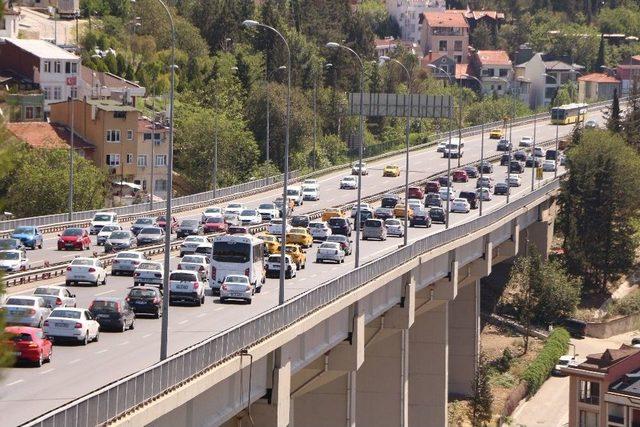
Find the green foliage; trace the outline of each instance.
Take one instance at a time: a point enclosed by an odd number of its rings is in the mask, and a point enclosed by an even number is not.
[[[359,4],[357,13],[361,15],[365,21],[374,32],[378,36],[382,38],[390,36],[397,38],[400,36],[400,28],[398,24],[389,14],[384,3],[377,0],[364,0]]]
[[[548,377],[561,356],[567,352],[570,335],[564,328],[555,328],[546,341],[544,346],[536,358],[527,368],[523,374],[523,379],[528,383],[528,392],[530,396],[535,394]]]
[[[473,31],[470,37],[470,43],[475,49],[482,50],[487,50],[495,48],[494,35],[492,29],[488,25],[483,22],[481,22]]]
[[[619,299],[620,300],[614,300],[609,307],[608,312],[609,315],[619,315],[623,316],[640,313],[640,292],[636,291]]]
[[[638,35],[638,29],[640,29],[640,7],[636,4],[629,4],[625,6],[614,8],[607,8],[603,9],[598,17],[600,32],[608,34],[617,34]]]
[[[500,121],[507,117],[518,117],[528,115],[533,113],[528,106],[519,100],[514,100],[509,97],[504,97],[496,99],[485,97],[482,101],[474,103],[464,109],[465,118],[464,122],[471,126],[494,121]]]
[[[616,89],[614,89],[612,104],[610,108],[604,112],[604,117],[606,120],[606,126],[608,130],[614,133],[619,133],[622,128],[621,124],[620,107],[618,94]]]
[[[489,367],[485,354],[482,351],[479,356],[477,365],[472,383],[472,396],[469,403],[469,416],[474,426],[481,426],[491,421],[492,415],[492,411],[493,397],[489,381],[490,380]]]
[[[496,362],[496,368],[501,372],[507,372],[510,368],[514,357],[511,352],[509,348],[505,348],[501,356]]]

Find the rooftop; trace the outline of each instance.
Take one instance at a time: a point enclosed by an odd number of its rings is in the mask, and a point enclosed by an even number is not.
[[[618,380],[612,383],[609,387],[609,391],[632,396],[636,397],[640,397],[640,369],[633,371],[626,374]]]
[[[605,83],[610,83],[617,84],[621,82],[616,78],[603,73],[591,73],[578,77],[578,81],[582,82]]]
[[[498,50],[478,50],[477,55],[479,59],[481,64],[486,65],[511,65],[511,61],[506,51]]]
[[[112,89],[118,88],[127,89],[145,89],[134,82],[128,80],[108,72],[95,71],[83,65],[82,64],[80,72],[82,80],[90,85],[94,82]]]
[[[18,39],[12,38],[6,38],[5,41],[12,44],[21,49],[32,54],[33,55],[43,59],[74,60],[79,60],[80,58],[74,54],[67,51],[53,44],[43,40]]]
[[[388,37],[390,38],[378,39],[377,37],[374,41],[376,48],[380,48],[395,47],[398,45],[398,41],[397,41],[392,37]]]
[[[581,70],[585,67],[577,64],[569,64],[565,62],[558,60],[552,60],[550,61],[544,61],[545,67],[548,71],[552,70],[553,71],[560,71]]]
[[[106,111],[139,111],[133,106],[129,105],[125,105],[120,101],[113,100],[107,99],[86,99],[87,104],[97,107],[99,109]]]
[[[576,368],[590,371],[607,372],[608,368],[622,361],[627,358],[640,352],[640,348],[636,348],[623,344],[617,349],[607,349],[604,353],[589,354],[586,361],[577,366]]]
[[[469,26],[465,18],[462,13],[433,12],[423,13],[426,21],[430,27],[445,27],[464,28],[468,28]]]
[[[65,127],[45,122],[11,122],[6,124],[6,128],[18,138],[26,143],[33,148],[58,149],[68,149],[70,142],[70,132]],[[74,146],[79,149],[84,148],[95,148],[76,135],[74,139]]]

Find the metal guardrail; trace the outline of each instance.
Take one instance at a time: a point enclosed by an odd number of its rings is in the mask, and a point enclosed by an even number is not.
[[[426,237],[376,260],[369,262],[354,270],[295,297],[245,322],[174,354],[168,358],[136,373],[125,377],[34,419],[22,425],[40,427],[93,426],[105,423],[143,405],[153,399],[170,391],[193,378],[200,373],[283,329],[311,313],[359,287],[428,251],[478,231],[557,190],[560,183],[558,178],[549,180],[538,189],[486,215]]]

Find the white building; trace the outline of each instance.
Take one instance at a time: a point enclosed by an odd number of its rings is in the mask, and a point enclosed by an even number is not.
[[[386,6],[389,13],[396,21],[399,25],[401,30],[401,39],[407,41],[420,44],[422,27],[419,21],[420,14],[426,12],[436,12],[445,10],[446,0],[386,0]]]
[[[14,38],[18,37],[18,23],[21,17],[19,8],[13,7],[9,7],[8,2],[3,2],[3,15],[0,19],[0,38]]]

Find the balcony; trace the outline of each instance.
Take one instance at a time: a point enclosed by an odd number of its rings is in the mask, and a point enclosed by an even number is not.
[[[435,28],[430,32],[434,36],[462,36],[462,30],[458,28]]]

